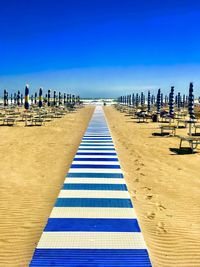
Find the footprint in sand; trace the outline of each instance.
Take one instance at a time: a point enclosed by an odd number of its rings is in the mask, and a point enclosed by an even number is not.
[[[135,182],[139,182],[139,179],[137,178],[133,181]]]
[[[153,220],[155,218],[156,214],[154,212],[150,212],[146,214],[148,215],[146,216],[149,220]]]
[[[147,187],[143,187],[140,189],[143,189],[147,191],[151,191],[151,188]]]
[[[156,203],[157,209],[160,211],[166,210],[166,206],[165,208],[162,204],[159,203]]]
[[[168,231],[166,231],[164,223],[160,222],[159,221],[156,228],[159,233],[165,233]]]
[[[139,171],[140,169],[141,168],[137,168],[136,171]]]
[[[145,176],[145,174],[144,173],[140,173],[141,176]]]
[[[153,195],[146,195],[145,198],[147,200],[151,200],[153,197]]]

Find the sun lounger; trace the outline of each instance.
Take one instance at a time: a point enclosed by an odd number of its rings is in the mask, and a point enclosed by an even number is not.
[[[12,117],[14,118],[3,118],[3,125],[12,126],[16,124],[16,118]]]
[[[161,135],[164,135],[166,133],[170,133],[170,131],[173,136],[175,136],[176,132],[176,128],[178,128],[174,125],[161,125],[160,127],[161,131]]]
[[[195,121],[186,120],[178,119],[177,122],[177,128],[180,127],[180,124],[183,124],[183,127],[186,128],[188,127],[186,126],[190,123],[192,123],[192,125],[196,125],[194,124],[198,121],[194,120]]]
[[[195,133],[196,135],[197,133],[197,129],[200,129],[200,125],[194,125]]]
[[[185,136],[176,136],[180,139],[180,143],[179,147],[181,150],[182,146],[182,142],[185,141],[189,143],[189,146],[191,149],[193,153],[194,149],[196,149],[200,143],[200,137],[188,136],[189,137]]]

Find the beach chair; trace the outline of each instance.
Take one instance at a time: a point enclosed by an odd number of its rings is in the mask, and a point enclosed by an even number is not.
[[[184,141],[189,143],[189,148],[191,148],[192,152],[193,153],[196,148],[197,150],[197,148],[200,143],[200,137],[190,136],[176,136],[180,139],[180,143],[179,147],[180,149],[184,148],[182,146],[182,144]]]
[[[165,133],[166,133],[170,134],[170,132],[172,136],[175,136],[176,134],[176,130],[177,126],[173,125],[160,125],[161,135],[165,135]]]
[[[195,123],[194,127],[195,131],[195,135],[199,134],[197,132],[198,129],[200,129],[200,125],[196,125]]]
[[[3,125],[6,126],[14,126],[16,123],[16,118],[14,117],[7,117],[3,118]]]

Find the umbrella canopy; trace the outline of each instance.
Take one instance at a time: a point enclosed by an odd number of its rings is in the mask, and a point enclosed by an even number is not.
[[[160,114],[161,108],[161,89],[158,89],[157,98],[157,114]]]
[[[147,110],[149,114],[151,110],[151,96],[150,91],[148,91],[148,95],[147,104]]]
[[[43,91],[41,87],[39,90],[39,102],[38,105],[40,109],[43,105],[42,100],[42,95]]]
[[[12,93],[10,97],[11,103],[12,105],[13,102],[13,97]]]
[[[30,86],[26,85],[25,90],[25,101],[24,106],[27,111],[29,108],[29,87]]]
[[[190,83],[189,91],[188,106],[188,112],[191,120],[195,119],[194,108],[194,100],[193,87],[193,83]]]
[[[53,104],[55,107],[57,103],[56,98],[56,91],[54,89],[53,100]]]
[[[172,85],[171,90],[171,91],[169,95],[169,114],[171,118],[174,118],[174,88]]]

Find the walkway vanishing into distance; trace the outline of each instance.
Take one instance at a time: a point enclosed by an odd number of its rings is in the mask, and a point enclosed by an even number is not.
[[[82,140],[58,197],[36,249],[30,265],[31,267],[35,266],[78,267],[135,267],[133,266],[142,267],[151,266],[147,250],[145,244],[131,200],[126,186],[109,130],[107,125],[102,107],[96,107],[94,113],[87,130]]]

